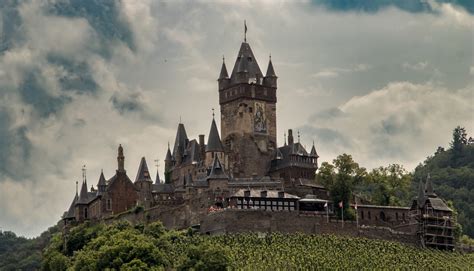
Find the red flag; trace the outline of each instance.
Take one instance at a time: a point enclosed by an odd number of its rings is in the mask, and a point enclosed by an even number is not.
[[[339,208],[343,208],[343,201],[340,201],[339,204]]]

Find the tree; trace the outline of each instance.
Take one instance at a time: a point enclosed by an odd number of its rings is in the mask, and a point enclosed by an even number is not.
[[[451,148],[452,151],[455,158],[459,157],[459,156],[462,152],[463,147],[468,144],[467,135],[465,128],[460,126],[457,126],[453,131],[453,138],[450,144]]]
[[[399,206],[408,204],[411,186],[410,186],[412,179],[412,175],[405,170],[402,165],[394,164],[388,165],[390,166],[376,168],[371,171],[366,179],[366,185],[371,185],[375,188],[373,192],[372,202],[373,204],[386,206],[391,205]]]
[[[346,154],[342,154],[332,161],[334,165],[332,165],[326,162],[322,163],[321,167],[318,173],[318,179],[329,191],[334,204],[337,204],[342,201],[344,210],[348,210],[349,205],[354,186],[363,182],[367,175],[366,170],[353,160],[351,155]],[[344,218],[350,219],[352,218],[351,213],[347,212]],[[336,207],[336,213],[341,217],[341,209]]]

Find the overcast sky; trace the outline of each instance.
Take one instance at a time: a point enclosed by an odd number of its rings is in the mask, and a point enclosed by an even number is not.
[[[117,145],[124,145],[126,170],[134,180],[141,156],[145,156],[155,176],[154,159],[164,159],[168,140],[172,145],[180,117],[191,139],[209,131],[212,108],[218,109],[217,79],[224,54],[228,69],[232,67],[243,38],[243,21],[247,19],[248,39],[262,71],[266,71],[270,53],[278,77],[277,110],[278,143],[283,145],[283,133],[290,128],[301,131],[301,140],[309,149],[314,139],[321,161],[332,161],[338,154],[349,153],[363,166],[368,168],[397,163],[410,170],[441,146],[448,147],[453,128],[458,125],[465,126],[470,135],[474,135],[474,3],[468,0],[449,3],[416,0],[279,2],[275,1],[227,1],[160,2],[156,1],[85,1],[79,0],[6,1],[0,4],[0,230],[12,230],[21,235],[35,236],[58,221],[75,194],[75,182],[81,179],[81,166],[86,165],[89,186],[97,183],[101,168],[108,179],[115,173]]]

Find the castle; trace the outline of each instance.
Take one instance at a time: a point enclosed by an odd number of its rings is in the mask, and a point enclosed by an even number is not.
[[[326,189],[315,182],[315,173],[318,168],[318,156],[314,143],[309,153],[299,141],[295,141],[292,130],[288,130],[288,136],[283,145],[278,148],[276,135],[277,127],[276,103],[277,99],[277,77],[270,57],[265,76],[261,71],[250,46],[245,39],[241,45],[230,76],[227,71],[224,58],[218,80],[218,89],[220,109],[220,134],[213,115],[207,140],[202,133],[197,140],[188,138],[184,124],[179,122],[173,148],[168,147],[165,159],[164,182],[159,179],[159,172],[153,181],[144,156],[141,160],[134,182],[129,178],[124,167],[125,156],[123,146],[118,147],[116,174],[107,180],[101,172],[96,188],[88,188],[85,175],[80,188],[62,219],[66,225],[82,222],[86,220],[108,220],[121,216],[127,216],[133,210],[143,211],[147,220],[162,220],[166,226],[182,228],[201,223],[206,231],[271,230],[271,221],[282,223],[283,230],[316,231],[315,220],[308,220],[299,214],[326,214],[329,224],[329,211],[332,215],[332,203],[328,208],[329,195]],[[453,242],[450,210],[442,200],[436,197],[429,180],[411,208],[383,206],[361,205],[357,211],[363,223],[370,225],[389,225],[393,228],[406,225],[415,236],[430,229],[423,242],[432,241],[437,247],[452,248]],[[209,216],[210,211],[217,209],[246,211],[237,214],[241,219],[232,220],[230,212]],[[270,216],[270,223],[262,222],[269,212],[251,219],[254,212],[281,211]],[[439,212],[433,216],[437,224],[430,228],[425,216],[430,211]],[[410,223],[417,216],[417,228]],[[440,226],[443,230],[442,234],[438,234]]]

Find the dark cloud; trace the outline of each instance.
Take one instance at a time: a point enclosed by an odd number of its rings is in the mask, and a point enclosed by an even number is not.
[[[346,114],[338,108],[337,107],[333,107],[333,108],[326,109],[318,112],[309,117],[309,121],[312,122],[316,122],[319,120],[323,119],[325,120],[332,119],[344,116]]]
[[[31,144],[26,135],[27,131],[27,128],[23,126],[15,128],[16,127],[11,127],[12,121],[8,113],[4,111],[0,111],[0,172],[15,179],[22,178],[27,175],[26,167],[28,159],[30,155]]]
[[[422,12],[435,12],[427,0],[379,0],[375,1],[359,0],[313,0],[312,3],[316,5],[321,5],[326,7],[331,10],[338,11],[347,11],[372,12],[377,12],[385,8],[392,7],[396,7],[402,10],[415,13]],[[437,3],[450,3],[461,7],[474,14],[474,1],[468,0],[436,0]]]
[[[110,99],[111,102],[115,110],[116,109],[122,115],[127,113],[136,112],[143,112],[144,108],[143,104],[140,100],[141,96],[140,93],[120,93],[116,92]]]
[[[19,4],[18,3],[19,1],[8,0],[0,2],[0,13],[2,21],[2,29],[0,37],[0,53],[3,53],[9,49],[15,46],[15,43],[22,38],[21,25],[22,21],[21,17],[17,8]]]
[[[88,64],[84,61],[75,61],[59,55],[50,54],[47,58],[48,58],[49,63],[55,65],[64,69],[66,73],[58,78],[58,80],[61,86],[62,90],[69,91],[76,91],[82,93],[86,93],[88,92],[93,93],[98,91],[98,84],[94,81],[92,73]]]
[[[25,78],[19,87],[19,92],[22,99],[25,103],[32,106],[36,111],[40,117],[44,118],[56,113],[63,108],[64,104],[71,101],[69,97],[64,95],[54,96],[48,93],[47,88],[44,81],[45,79],[40,74],[38,70],[31,70],[25,74]]]

